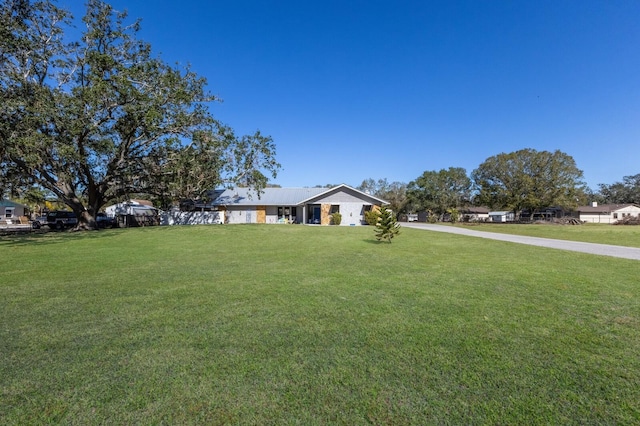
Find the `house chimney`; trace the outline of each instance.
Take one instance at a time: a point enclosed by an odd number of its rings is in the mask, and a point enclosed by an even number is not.
[[[598,205],[599,204],[595,201],[592,201],[591,203],[591,207],[597,207]]]

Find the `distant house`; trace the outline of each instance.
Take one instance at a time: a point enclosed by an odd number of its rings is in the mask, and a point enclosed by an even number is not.
[[[461,220],[474,222],[479,221],[484,221],[489,219],[489,209],[485,207],[475,207],[471,206],[469,207],[465,207],[460,209]]]
[[[598,205],[598,203],[594,202],[587,206],[580,206],[575,209],[575,215],[579,220],[590,223],[598,223],[611,224],[628,217],[640,217],[640,206],[636,204],[606,204]]]
[[[489,217],[491,222],[498,222],[502,223],[507,222],[511,222],[515,220],[515,216],[514,212],[510,211],[492,211],[487,213]]]
[[[7,221],[18,220],[22,216],[26,216],[28,213],[28,207],[24,205],[8,200],[4,199],[0,199],[0,219]]]
[[[207,205],[207,209],[220,211],[224,222],[233,224],[244,223],[264,223],[268,224],[285,223],[290,223],[330,225],[332,213],[340,212],[342,218],[341,225],[349,226],[366,224],[365,219],[365,211],[376,209],[388,202],[343,184],[330,188],[265,188],[260,193],[247,188],[239,188],[229,189],[216,193],[216,197]]]

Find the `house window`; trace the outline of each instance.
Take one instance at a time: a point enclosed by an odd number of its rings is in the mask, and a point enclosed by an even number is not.
[[[5,210],[5,218],[11,218],[13,217],[14,209],[13,207],[7,207]]]
[[[330,214],[339,213],[340,211],[340,206],[338,205],[332,205],[330,210]]]
[[[618,214],[617,213],[613,213],[613,219],[618,219]]]
[[[278,209],[278,220],[295,222],[296,218],[296,207],[294,206],[279,206]]]

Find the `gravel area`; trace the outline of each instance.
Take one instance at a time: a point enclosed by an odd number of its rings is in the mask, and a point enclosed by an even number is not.
[[[401,223],[402,227],[457,234],[510,242],[579,252],[636,260],[640,260],[640,248],[581,242],[515,235],[478,231],[464,228],[412,222]]]

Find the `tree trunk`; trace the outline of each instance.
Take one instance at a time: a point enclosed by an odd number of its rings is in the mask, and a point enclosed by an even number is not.
[[[84,209],[79,215],[76,211],[76,215],[78,218],[78,223],[75,230],[97,230],[98,228],[96,220],[94,215],[90,214],[90,212]]]

